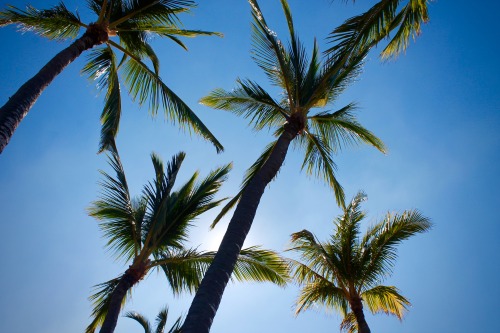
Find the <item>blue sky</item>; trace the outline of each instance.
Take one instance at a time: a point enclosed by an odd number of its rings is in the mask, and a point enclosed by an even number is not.
[[[359,120],[382,139],[390,149],[387,156],[365,146],[346,149],[337,156],[338,176],[349,198],[362,188],[370,199],[364,204],[371,224],[388,212],[416,208],[434,221],[435,229],[401,244],[395,271],[384,283],[398,286],[414,305],[402,323],[385,315],[366,316],[373,332],[465,333],[495,330],[498,304],[500,265],[499,219],[496,211],[500,205],[498,165],[500,160],[500,71],[496,17],[500,6],[492,1],[473,6],[469,1],[432,1],[429,22],[420,37],[398,61],[380,63],[376,52],[370,53],[364,72],[339,100],[337,108],[355,100],[360,105]],[[104,155],[97,155],[102,100],[93,84],[79,74],[84,62],[84,56],[69,66],[41,96],[0,158],[0,198],[2,237],[0,244],[1,268],[0,328],[1,332],[82,332],[89,322],[91,286],[119,275],[126,267],[106,253],[96,222],[84,211],[98,195],[99,169],[109,170]],[[223,31],[225,38],[205,37],[187,40],[189,53],[166,41],[156,41],[154,46],[160,56],[162,78],[192,107],[227,149],[219,156],[208,143],[180,131],[159,116],[153,121],[145,109],[126,101],[117,143],[132,191],[137,194],[153,174],[149,154],[154,150],[166,160],[182,149],[188,154],[179,180],[184,180],[197,168],[203,174],[232,160],[234,168],[220,194],[227,197],[237,192],[243,174],[271,139],[270,133],[251,131],[244,119],[199,105],[197,101],[215,87],[231,89],[237,77],[253,79],[272,90],[250,56],[250,9],[245,0],[203,0],[193,13],[182,18],[187,28]],[[329,188],[300,172],[300,155],[291,150],[277,180],[266,190],[246,244],[281,250],[287,247],[290,234],[306,228],[325,240],[332,231],[332,220],[339,212]],[[233,284],[228,287],[211,331],[216,332],[336,332],[340,321],[338,314],[311,311],[293,318],[293,302],[298,292],[294,285],[283,289],[269,284]],[[2,51],[0,55],[0,104],[68,43],[53,42],[9,27],[0,29]],[[297,31],[310,49],[315,35],[324,51],[324,38],[337,24],[375,2],[361,0],[354,5],[324,0],[306,1],[290,0]],[[136,288],[126,310],[136,310],[153,319],[161,307],[168,303],[173,317],[187,312],[192,296],[173,298],[162,276],[154,272]],[[215,212],[201,216],[192,232],[192,244],[204,249],[215,249],[224,231],[230,216],[211,232],[207,231]],[[269,24],[283,40],[287,38],[279,0],[267,0],[260,3]],[[116,332],[141,332],[140,326],[128,319],[120,318]],[[66,1],[68,9],[78,9],[83,18],[89,17],[84,1]],[[35,0],[30,3],[39,8],[51,6],[55,1]],[[1,9],[9,3],[22,7],[23,1],[0,1]]]

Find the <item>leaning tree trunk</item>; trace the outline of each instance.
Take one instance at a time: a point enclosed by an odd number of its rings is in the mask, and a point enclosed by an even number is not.
[[[128,291],[147,274],[147,263],[141,263],[135,266],[137,267],[132,266],[123,274],[115,289],[113,291],[111,295],[107,313],[99,332],[102,333],[113,333],[116,327],[119,314],[120,313],[123,301]]]
[[[356,298],[350,301],[350,305],[351,309],[352,310],[355,316],[358,327],[358,333],[369,333],[371,332],[369,327],[365,319],[362,302],[361,298]]]
[[[101,25],[91,24],[83,36],[78,39],[69,46],[54,57],[33,77],[20,87],[16,93],[10,97],[6,104],[0,108],[0,155],[9,142],[15,130],[43,91],[55,78],[59,74],[84,51],[109,40],[106,28]]]
[[[298,133],[297,127],[286,123],[284,132],[279,138],[269,158],[249,183],[243,192],[230,223],[212,263],[206,273],[203,279],[191,305],[182,329],[182,333],[208,333],[220,303],[225,288],[230,278],[239,254],[253,221],[258,205],[266,187],[276,175],[283,163],[290,143]]]

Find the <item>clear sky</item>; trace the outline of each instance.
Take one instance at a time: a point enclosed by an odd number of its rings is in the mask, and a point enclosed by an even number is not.
[[[368,223],[376,222],[388,211],[417,208],[436,223],[432,231],[402,243],[394,274],[384,283],[398,286],[414,305],[402,323],[385,315],[366,316],[373,332],[396,333],[452,333],[491,332],[497,329],[500,264],[499,220],[500,104],[500,75],[497,18],[500,7],[496,2],[436,1],[430,5],[431,22],[424,27],[422,35],[397,62],[381,63],[375,51],[370,54],[363,74],[339,100],[338,108],[354,100],[360,104],[359,121],[382,138],[390,150],[386,156],[364,146],[346,150],[337,155],[338,176],[349,198],[362,188],[368,195]],[[0,157],[0,263],[0,332],[82,332],[89,322],[91,287],[118,275],[127,268],[105,252],[97,223],[84,211],[98,195],[99,168],[109,171],[104,155],[97,155],[102,98],[93,84],[80,75],[85,56],[71,64],[41,96]],[[192,14],[181,17],[187,28],[224,32],[225,38],[205,37],[187,40],[188,53],[167,40],[155,41],[164,81],[189,104],[227,149],[218,156],[211,145],[176,129],[160,116],[152,120],[145,109],[125,101],[118,145],[132,192],[138,194],[153,174],[149,153],[154,150],[167,160],[178,151],[186,150],[187,158],[180,176],[180,183],[198,168],[203,173],[233,160],[234,168],[220,195],[229,196],[236,193],[244,173],[271,139],[271,133],[254,133],[242,118],[198,105],[198,99],[217,87],[231,89],[237,77],[252,78],[271,90],[264,76],[250,58],[250,8],[245,0],[204,0]],[[291,150],[277,180],[273,182],[264,195],[246,245],[259,245],[281,251],[287,247],[290,234],[306,228],[324,240],[332,231],[332,220],[339,212],[329,188],[300,172],[299,154]],[[268,284],[233,284],[226,289],[212,332],[337,332],[340,318],[337,314],[311,311],[294,318],[292,306],[298,290],[293,285],[284,289]],[[0,105],[67,43],[53,42],[9,27],[0,29]],[[356,1],[356,5],[320,0],[309,1],[289,0],[300,37],[311,48],[315,35],[324,51],[324,37],[338,24],[376,1]],[[139,311],[152,320],[163,305],[168,304],[173,318],[187,312],[192,295],[173,298],[162,276],[154,272],[137,287],[126,309]],[[192,244],[203,249],[216,249],[231,214],[214,231],[207,231],[215,212],[201,216],[192,232]],[[261,0],[261,5],[270,27],[286,40],[284,21],[278,0]],[[128,333],[141,332],[142,328],[130,319],[120,318],[116,332]],[[78,9],[84,19],[90,17],[83,0],[67,0],[68,9]],[[56,4],[51,0],[31,0],[34,7],[43,8]],[[22,7],[24,0],[0,1],[1,9],[9,3]]]

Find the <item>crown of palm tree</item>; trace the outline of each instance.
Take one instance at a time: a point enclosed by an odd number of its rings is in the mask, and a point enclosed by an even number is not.
[[[357,320],[352,307],[362,301],[372,313],[386,313],[401,319],[410,303],[395,286],[384,286],[379,284],[392,272],[397,256],[396,248],[398,244],[416,234],[429,230],[431,226],[430,220],[417,211],[405,211],[401,214],[388,214],[382,221],[371,227],[360,237],[360,225],[366,214],[360,210],[360,203],[366,199],[366,195],[360,191],[346,208],[343,214],[335,219],[335,230],[328,241],[322,243],[309,231],[305,230],[292,234],[292,246],[288,251],[299,252],[300,260],[288,259],[293,279],[302,286],[297,302],[296,314],[317,305],[336,309],[344,316],[341,328],[349,332],[358,332]]]
[[[213,171],[203,180],[199,181],[197,172],[177,190],[173,189],[179,170],[185,157],[184,153],[176,154],[166,166],[156,154],[151,155],[156,177],[145,186],[142,195],[136,199],[131,198],[123,167],[113,142],[108,161],[116,175],[112,176],[103,171],[104,180],[101,184],[103,189],[101,199],[93,203],[89,209],[90,215],[101,221],[99,225],[108,241],[107,246],[117,257],[131,264],[125,273],[118,277],[96,286],[96,293],[90,297],[94,305],[92,314],[93,320],[86,332],[94,332],[97,327],[103,324],[113,306],[113,298],[123,281],[128,280],[126,290],[130,294],[131,287],[145,276],[154,267],[163,271],[174,294],[178,294],[184,291],[192,292],[196,290],[207,268],[213,260],[216,252],[210,251],[200,251],[195,248],[190,249],[185,247],[189,229],[198,216],[220,204],[223,200],[213,200],[226,177],[232,165],[227,165]],[[241,281],[270,281],[282,286],[287,282],[287,267],[276,253],[256,247],[251,247],[240,252],[234,277]],[[119,301],[116,316],[127,297],[118,297]]]
[[[376,45],[384,39],[390,40],[380,54],[383,59],[395,58],[407,49],[411,38],[415,39],[421,32],[421,25],[429,21],[428,10],[429,0],[381,0],[363,14],[350,18],[330,33],[329,40],[335,45],[326,51],[327,54],[345,54],[362,52],[365,49]],[[396,31],[395,32],[391,38],[392,31]]]
[[[201,35],[221,35],[213,32],[183,29],[177,14],[189,11],[196,4],[192,0],[87,0],[87,5],[97,17],[96,22],[89,24],[82,22],[78,14],[70,12],[63,2],[49,9],[40,10],[28,5],[25,10],[12,6],[0,12],[0,25],[17,24],[22,31],[31,31],[48,38],[57,40],[74,39],[78,37],[82,28],[86,30],[86,34],[93,36],[96,45],[102,44],[102,46],[93,48],[89,56],[89,61],[81,71],[91,79],[96,81],[99,89],[105,91],[105,101],[101,119],[102,125],[100,151],[106,149],[118,132],[121,110],[121,98],[120,82],[127,88],[132,98],[140,104],[148,103],[151,112],[154,116],[161,106],[165,111],[165,116],[172,121],[180,124],[182,128],[195,132],[214,144],[218,152],[224,148],[195,114],[162,80],[159,75],[160,62],[149,42],[156,37],[169,39],[186,49],[179,37],[193,37]],[[146,62],[152,65],[151,69]],[[121,55],[121,60],[116,58]]]
[[[294,127],[296,136],[293,144],[305,153],[302,167],[307,173],[324,179],[334,190],[337,202],[340,206],[344,201],[344,191],[334,175],[336,167],[332,156],[347,145],[363,142],[372,145],[384,153],[385,147],[381,140],[357,122],[355,115],[356,104],[352,103],[333,111],[328,109],[359,73],[368,48],[347,60],[338,54],[321,62],[320,55],[316,40],[310,58],[304,46],[296,34],[290,9],[286,0],[281,0],[289,30],[290,40],[286,48],[277,36],[268,26],[256,1],[250,0],[253,18],[252,51],[253,58],[261,69],[265,72],[271,83],[282,90],[279,100],[274,98],[255,81],[238,79],[236,88],[230,91],[216,89],[207,96],[201,99],[201,103],[216,109],[226,110],[247,117],[256,130],[269,129],[274,130],[274,134],[277,138],[286,130],[286,126]],[[276,144],[277,140],[268,145],[263,153],[247,172],[240,192],[226,205],[214,223],[218,222],[227,211],[237,203],[245,187],[269,158]]]

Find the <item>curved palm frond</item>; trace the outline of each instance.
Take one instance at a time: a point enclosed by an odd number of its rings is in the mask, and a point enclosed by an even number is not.
[[[344,147],[362,142],[370,145],[376,148],[385,154],[386,148],[383,142],[371,132],[358,123],[355,116],[356,105],[352,103],[334,112],[321,112],[309,117],[309,125],[311,129],[320,134],[327,141],[328,145],[334,153],[339,152]]]
[[[264,250],[257,246],[253,246],[242,250],[241,249],[233,274],[234,279],[241,281],[271,282],[280,286],[285,286],[289,279],[288,265],[278,254],[273,251],[268,250]]]
[[[60,2],[59,4],[54,6],[50,9],[40,10],[30,5],[26,6],[25,10],[12,6],[7,6],[7,9],[0,12],[0,26],[11,24],[17,24],[21,31],[30,31],[45,37],[56,40],[73,39],[77,37],[81,28],[86,26],[80,20],[79,15],[68,10],[64,3]]]
[[[100,184],[103,189],[100,200],[93,202],[88,209],[89,215],[101,221],[99,225],[105,236],[108,240],[107,245],[116,255],[118,259],[123,257],[127,260],[131,259],[138,251],[141,245],[138,241],[138,237],[136,227],[136,216],[133,207],[124,171],[118,154],[116,150],[109,152],[108,162],[115,172],[115,178],[103,171],[100,171],[105,178]]]
[[[121,115],[121,101],[120,86],[118,74],[118,67],[115,54],[108,44],[104,47],[93,49],[90,54],[88,62],[82,70],[82,73],[88,75],[90,79],[98,82],[97,86],[100,90],[106,88],[105,103],[101,116],[101,121],[102,125],[101,132],[101,136],[99,152],[106,150],[114,140],[118,132]]]
[[[168,307],[164,307],[158,314],[155,321],[156,321],[156,333],[163,333],[165,328],[168,317]]]
[[[129,311],[123,315],[128,318],[132,319],[138,322],[144,329],[144,333],[153,333],[151,326],[151,325],[147,319],[142,315],[136,312]]]
[[[303,284],[312,282],[317,278],[322,278],[328,280],[336,281],[342,283],[342,281],[338,278],[341,276],[342,264],[339,257],[329,251],[325,244],[320,243],[312,233],[306,229],[291,235],[291,243],[292,247],[287,250],[299,252],[301,260],[306,263],[299,265],[300,261],[288,261],[293,269],[293,277],[298,283]]]
[[[108,281],[94,286],[95,293],[88,298],[93,304],[93,309],[91,315],[93,319],[92,321],[86,329],[85,333],[94,333],[97,327],[101,326],[108,312],[109,304],[112,294],[114,290],[118,285],[122,277],[119,277]],[[124,298],[122,302],[122,308],[127,300],[127,298]],[[130,294],[130,290],[127,295],[128,297]]]
[[[301,289],[297,300],[296,301],[297,307],[294,314],[297,315],[301,312],[314,307],[320,306],[327,309],[332,308],[336,309],[343,314],[347,313],[348,309],[348,303],[346,300],[344,291],[340,288],[337,287],[332,283],[324,279],[317,279],[313,282],[308,284]]]
[[[181,23],[176,15],[183,12],[187,12],[196,5],[194,1],[190,0],[134,0],[132,1],[127,1],[122,4],[118,1],[110,10],[110,28],[119,28],[123,23],[138,21],[152,25],[165,26],[175,26]]]
[[[391,32],[397,30],[388,44],[381,53],[383,59],[393,58],[405,51],[409,44],[410,37],[414,39],[421,33],[421,24],[429,22],[428,9],[429,0],[407,0],[405,5],[401,7],[401,0],[381,0],[364,13],[349,19],[330,33],[329,38],[335,45],[326,51],[327,54],[355,54],[371,48],[376,45],[385,38],[390,38]]]
[[[333,160],[333,152],[329,142],[325,141],[323,137],[319,135],[316,135],[308,131],[306,131],[304,136],[305,150],[304,160],[302,165],[302,169],[306,168],[307,174],[316,176],[318,178],[325,180],[328,185],[333,189],[337,204],[341,206],[344,201],[345,195],[342,187],[336,178],[335,173],[336,166]]]
[[[256,130],[260,130],[266,127],[270,127],[283,124],[290,114],[288,110],[279,105],[261,86],[254,82],[249,80],[243,80],[237,79],[238,87],[229,92],[222,89],[215,89],[208,95],[199,100],[201,104],[217,109],[229,111],[238,115],[242,115],[250,120]]]
[[[382,278],[384,274],[391,271],[397,256],[397,250],[396,246],[404,240],[416,234],[428,231],[432,226],[430,220],[422,215],[419,211],[413,210],[409,211],[405,211],[401,214],[387,214],[385,219],[368,231],[367,235],[372,235],[372,237],[364,238],[361,246],[370,254],[362,258],[364,259],[363,285],[369,285],[376,282]]]
[[[345,332],[348,333],[358,333],[358,326],[356,320],[356,318],[353,312],[348,312],[344,317],[340,325],[340,330]]]
[[[149,100],[149,109],[155,116],[161,104],[165,111],[165,116],[174,123],[178,122],[181,127],[189,131],[193,131],[212,143],[218,152],[222,151],[223,147],[203,123],[189,107],[162,81],[160,77],[148,68],[141,60],[113,41],[109,41],[110,44],[118,49],[128,56],[128,59],[122,67],[125,77],[125,82],[133,99],[137,101],[141,105]]]
[[[200,252],[195,249],[186,250],[169,249],[155,254],[155,260],[151,264],[153,267],[160,266],[165,274],[173,293],[177,295],[184,291],[191,292],[196,290],[216,254],[216,251]],[[239,281],[271,282],[281,286],[284,286],[288,280],[288,268],[286,263],[275,252],[267,250],[263,250],[258,247],[251,247],[246,249],[242,249],[238,258],[232,277]]]
[[[251,6],[253,19],[252,30],[252,57],[257,64],[265,73],[271,82],[285,90],[288,96],[293,97],[294,95],[292,91],[293,73],[290,68],[288,56],[284,47],[281,42],[277,37],[276,33],[269,28],[262,14],[257,1],[253,0],[248,0]]]
[[[401,295],[396,287],[392,286],[377,286],[365,291],[361,294],[365,303],[373,314],[382,312],[388,315],[393,315],[402,320],[404,314],[408,309],[411,304],[405,297]]]

